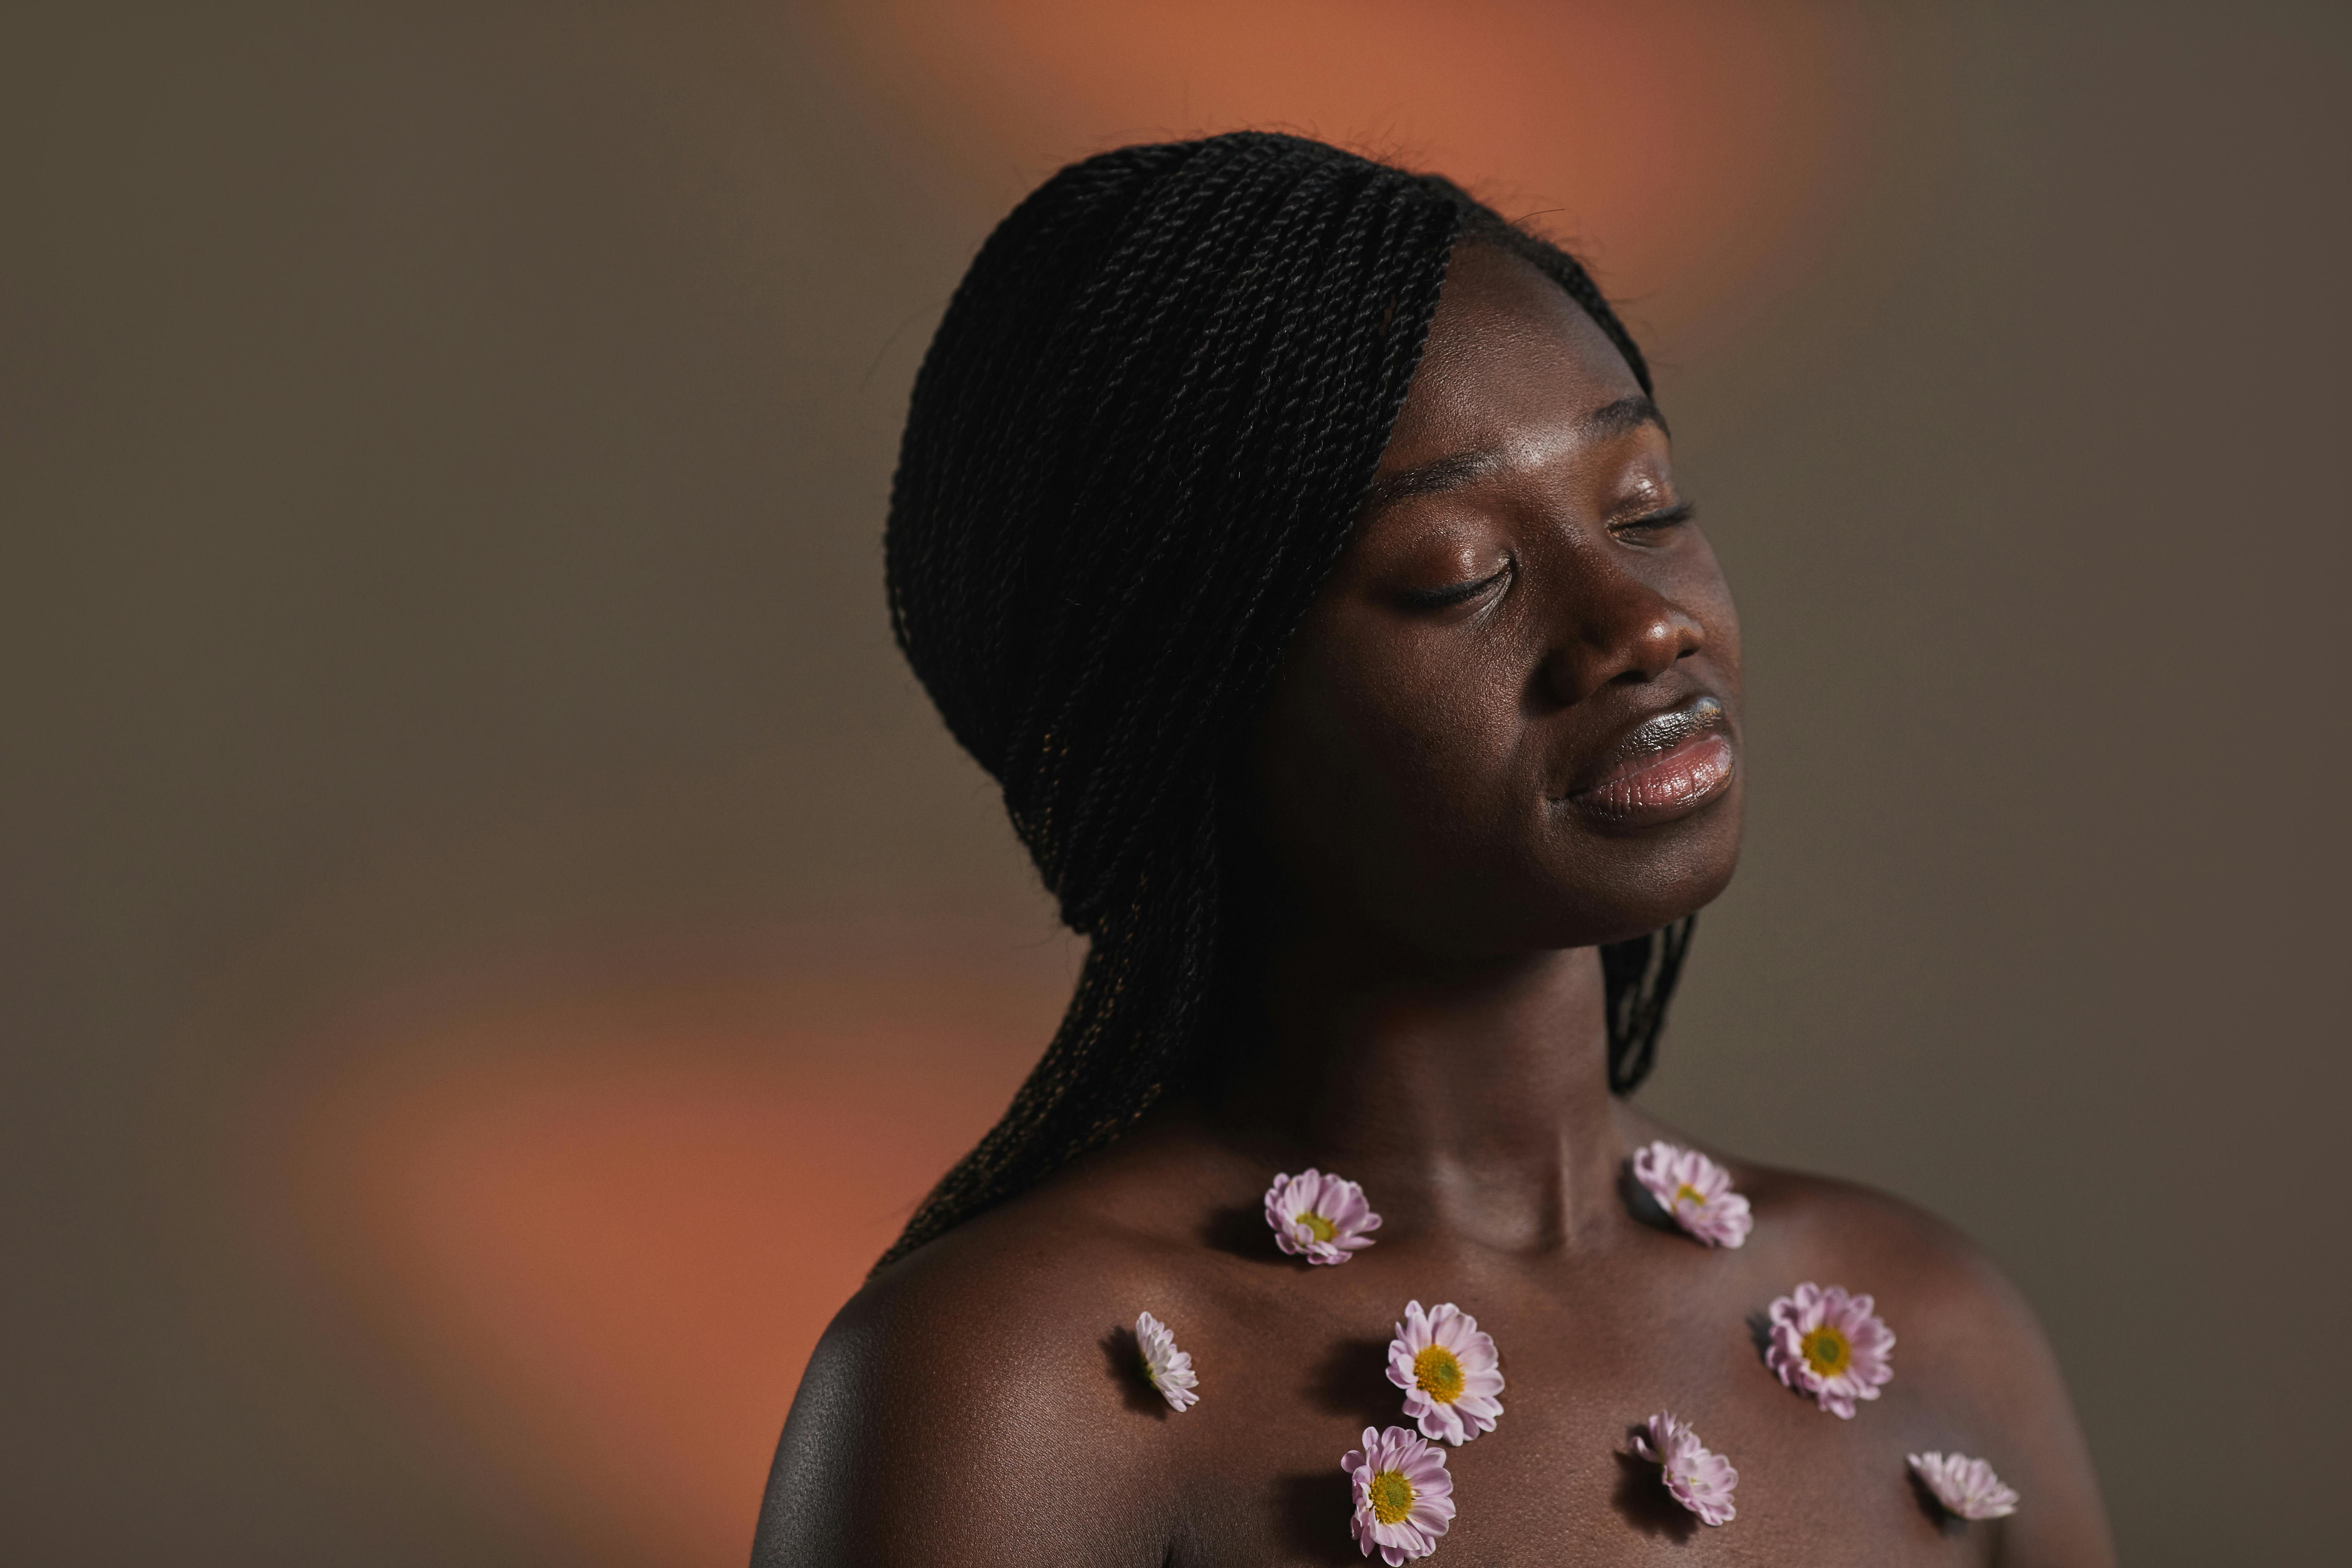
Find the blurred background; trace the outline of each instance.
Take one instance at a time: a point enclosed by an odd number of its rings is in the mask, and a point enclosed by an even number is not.
[[[932,1178],[992,1121],[1057,1016],[1075,963],[980,772],[950,745],[888,640],[877,537],[906,389],[949,291],[992,220],[1061,162],[1119,142],[1252,124],[1300,130],[1449,173],[1580,247],[1654,350],[1682,465],[1741,599],[1751,660],[1751,847],[1738,886],[1706,919],[1649,1104],[1714,1141],[1893,1189],[1969,1228],[2033,1300],[2066,1366],[2132,1563],[2319,1560],[2336,1533],[2321,1493],[2347,1463],[2342,1199],[2347,331],[2352,13],[2342,6],[1618,5],[1549,0],[784,0],[12,6],[0,28],[0,1558],[19,1564],[740,1563],[774,1437],[814,1339]]]

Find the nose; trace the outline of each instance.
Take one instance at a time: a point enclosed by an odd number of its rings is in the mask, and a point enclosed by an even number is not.
[[[1583,700],[1614,681],[1639,683],[1660,678],[1680,658],[1703,647],[1706,634],[1698,618],[1613,561],[1587,559],[1579,563],[1578,581],[1565,594],[1553,642],[1543,661],[1540,686],[1551,700],[1564,706]]]

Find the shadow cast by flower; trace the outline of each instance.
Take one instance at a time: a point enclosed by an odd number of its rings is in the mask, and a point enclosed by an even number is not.
[[[1122,1401],[1129,1410],[1165,1421],[1172,1413],[1168,1404],[1149,1380],[1139,1340],[1132,1328],[1123,1325],[1112,1328],[1099,1342],[1109,1374],[1121,1392]]]
[[[1914,1470],[1906,1469],[1906,1479],[1916,1503],[1941,1535],[1955,1537],[1966,1533],[1968,1521],[1948,1511],[1923,1478]]]
[[[1276,1482],[1276,1506],[1282,1535],[1289,1553],[1298,1561],[1328,1564],[1346,1564],[1361,1561],[1349,1528],[1352,1504],[1349,1479],[1335,1469],[1285,1475]]]
[[[1635,1175],[1631,1156],[1619,1166],[1617,1180],[1618,1191],[1630,1216],[1641,1225],[1662,1233],[1679,1236],[1682,1230],[1670,1214]]]
[[[1389,1342],[1384,1339],[1345,1339],[1335,1343],[1313,1370],[1307,1394],[1318,1407],[1331,1414],[1347,1417],[1352,1425],[1384,1425],[1398,1419],[1402,1395],[1387,1373]]]
[[[1612,1455],[1620,1474],[1611,1500],[1613,1510],[1644,1536],[1664,1537],[1677,1543],[1688,1542],[1700,1530],[1700,1521],[1673,1498],[1662,1482],[1658,1467],[1622,1448]],[[1628,1442],[1644,1428],[1628,1427]]]
[[[1262,1203],[1219,1207],[1211,1211],[1198,1233],[1201,1242],[1213,1251],[1262,1262],[1287,1264],[1302,1273],[1310,1266],[1306,1259],[1282,1254],[1269,1238]]]

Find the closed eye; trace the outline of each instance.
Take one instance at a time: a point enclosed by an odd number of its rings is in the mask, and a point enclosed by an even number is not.
[[[1673,507],[1611,524],[1612,531],[1619,534],[1660,531],[1688,522],[1695,515],[1695,506],[1686,500]]]
[[[1406,591],[1400,595],[1405,604],[1419,610],[1440,610],[1467,603],[1479,597],[1507,577],[1511,571],[1511,563],[1507,561],[1496,572],[1483,579],[1436,589]]]

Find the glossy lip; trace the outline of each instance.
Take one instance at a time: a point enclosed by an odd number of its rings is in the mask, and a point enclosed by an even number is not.
[[[1595,769],[1597,776],[1571,790],[1562,802],[1603,825],[1618,827],[1645,826],[1682,819],[1720,798],[1737,774],[1737,752],[1730,736],[1727,712],[1720,700],[1704,694],[1679,706],[1639,721],[1612,745]]]

